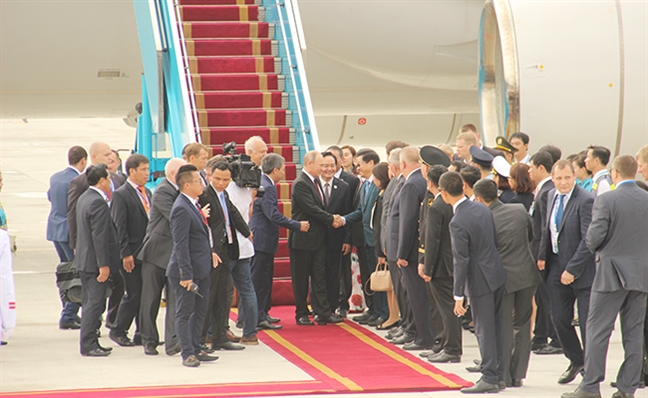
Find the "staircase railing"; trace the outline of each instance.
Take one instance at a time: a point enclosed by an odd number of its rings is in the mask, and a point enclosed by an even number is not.
[[[288,93],[289,99],[289,109],[298,117],[293,117],[293,127],[296,132],[296,143],[300,150],[300,160],[307,151],[319,148],[319,141],[310,94],[306,78],[306,74],[301,50],[306,48],[299,15],[294,12],[299,10],[293,6],[293,0],[262,0],[266,11],[266,21],[275,24],[275,38],[279,45],[279,55],[282,60],[283,72],[285,76],[285,89]]]

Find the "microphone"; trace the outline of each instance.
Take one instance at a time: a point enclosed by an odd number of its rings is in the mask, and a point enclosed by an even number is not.
[[[190,291],[200,297],[203,298],[203,297],[199,292],[199,286],[194,282],[192,282],[190,286]]]

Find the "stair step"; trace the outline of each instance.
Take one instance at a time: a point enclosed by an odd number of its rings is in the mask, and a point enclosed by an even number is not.
[[[283,156],[286,162],[292,163],[294,159],[298,159],[299,149],[291,145],[268,145],[268,153],[275,153]],[[285,184],[281,186],[284,191],[281,191],[281,196],[278,188],[278,199],[290,199],[290,194],[289,190],[285,191],[287,183],[280,183],[278,184]],[[217,144],[211,144],[212,156],[217,155],[223,154],[222,144],[221,143]],[[245,153],[244,146],[242,145],[237,145],[236,149],[238,154]]]
[[[179,0],[178,3],[183,6],[188,5],[247,5],[260,5],[262,0]]]
[[[290,260],[288,258],[282,259],[276,257],[281,249],[280,248],[275,256],[274,267],[274,278],[291,278],[290,264]],[[281,245],[281,240],[280,243]],[[287,245],[287,241],[286,242]]]
[[[201,56],[197,57],[188,57],[191,73],[281,73],[281,58],[268,56],[263,57],[247,56]]]
[[[283,109],[211,109],[209,110],[198,110],[199,123],[201,127],[222,126],[288,126],[292,125],[292,111]]]
[[[221,21],[213,22],[201,21],[203,22],[185,22],[182,24],[184,33],[186,39],[227,38],[246,38],[250,39],[259,38],[274,38],[275,32],[274,24],[270,24],[265,22],[225,22]]]
[[[243,143],[249,138],[253,136],[260,136],[267,144],[287,144],[295,142],[295,133],[294,129],[285,127],[278,128],[264,127],[218,127],[214,128],[202,128],[201,133],[202,143],[206,145],[213,145],[210,143],[221,143],[233,141],[239,143]]]
[[[265,91],[261,92],[257,91],[213,91],[211,92],[195,92],[196,104],[196,108],[200,110],[205,109],[249,108],[287,108],[288,104],[288,94],[284,92],[274,91]]]
[[[219,90],[243,91],[256,90],[264,90],[283,91],[285,86],[285,79],[284,75],[270,74],[192,74],[192,81],[194,90],[198,91]]]
[[[275,40],[267,39],[201,39],[199,40],[185,40],[187,52],[188,56],[242,56],[251,55],[256,56],[263,55],[275,57],[278,53],[278,44]]]
[[[291,305],[295,304],[291,278],[286,277],[284,278],[278,278],[273,280],[272,295],[272,305],[274,306]]]
[[[181,18],[183,22],[198,21],[265,21],[265,8],[255,5],[184,5],[180,7]]]

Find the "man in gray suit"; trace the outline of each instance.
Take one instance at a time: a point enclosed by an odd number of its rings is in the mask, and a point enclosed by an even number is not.
[[[642,365],[642,329],[648,291],[648,268],[646,264],[648,253],[646,238],[648,234],[648,194],[637,186],[633,180],[638,168],[636,160],[627,154],[614,159],[611,174],[616,189],[598,196],[594,204],[592,220],[586,236],[587,247],[596,254],[596,273],[592,287],[587,328],[587,344],[585,352],[585,376],[576,392],[563,394],[562,398],[588,398],[600,397],[599,383],[604,380],[607,350],[611,333],[618,313],[620,313],[625,359],[619,370],[616,383],[618,391],[613,394],[613,398],[632,398],[639,383]]]
[[[569,367],[558,379],[558,384],[565,384],[573,381],[578,374],[582,372],[584,361],[583,348],[572,322],[574,314],[574,303],[577,302],[582,342],[586,343],[586,328],[591,288],[595,272],[594,257],[587,247],[585,241],[585,236],[590,223],[592,214],[593,196],[575,183],[575,175],[572,163],[565,160],[559,160],[554,165],[552,171],[552,179],[556,188],[547,193],[547,213],[546,224],[541,239],[538,257],[538,267],[541,271],[546,268],[548,272],[547,284],[550,292],[551,312],[554,325],[565,355],[571,362]]]
[[[170,284],[165,274],[173,247],[173,241],[170,228],[170,215],[173,204],[179,193],[175,178],[179,167],[186,163],[177,157],[169,160],[165,166],[165,177],[157,187],[151,201],[150,218],[142,247],[137,256],[138,260],[142,262],[142,290],[139,317],[142,342],[147,355],[156,355],[159,336],[156,321],[159,310],[162,290],[166,287],[165,344],[165,350],[168,356],[180,353],[180,348],[175,331],[175,302],[174,289]]]
[[[537,285],[542,281],[530,248],[530,244],[533,239],[533,225],[530,217],[523,205],[517,204],[503,204],[497,197],[498,191],[496,183],[492,180],[484,179],[477,182],[474,187],[476,201],[480,202],[489,207],[493,214],[497,235],[497,248],[507,276],[503,301],[503,317],[504,331],[503,335],[505,372],[504,379],[507,387],[521,387],[522,381],[526,376],[529,362],[531,341],[530,336],[530,324],[532,312],[532,302]]]
[[[462,316],[467,312],[463,305],[466,294],[470,299],[475,327],[475,331],[482,360],[481,367],[482,377],[471,387],[462,389],[462,393],[495,393],[504,387],[503,313],[502,304],[506,274],[497,251],[495,224],[490,210],[482,204],[468,200],[464,195],[462,178],[458,172],[447,172],[440,177],[439,186],[443,200],[453,206],[454,216],[450,224],[450,229],[454,268],[454,281],[455,315]]]

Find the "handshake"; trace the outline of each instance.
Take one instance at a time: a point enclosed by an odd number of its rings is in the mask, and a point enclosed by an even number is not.
[[[338,228],[345,225],[345,221],[340,215],[336,214],[335,213],[334,218],[332,225],[334,228]]]

